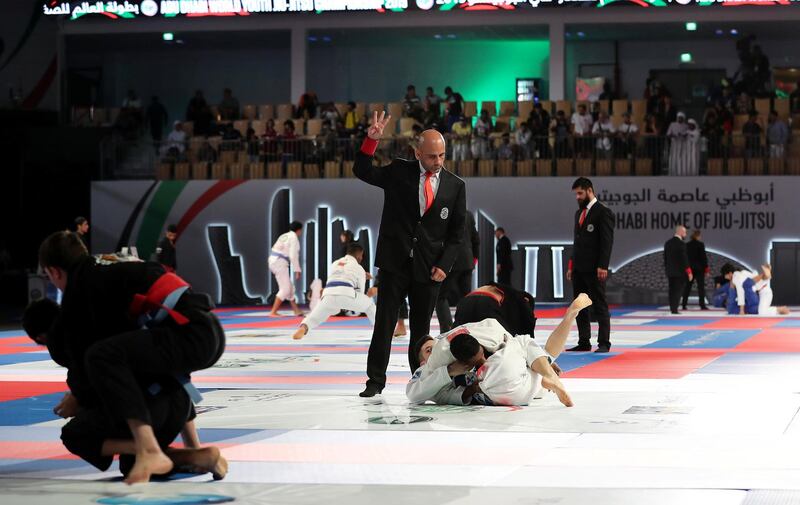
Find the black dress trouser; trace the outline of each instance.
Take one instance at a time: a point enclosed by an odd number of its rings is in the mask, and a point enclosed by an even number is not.
[[[398,271],[380,270],[380,286],[378,290],[375,324],[368,354],[367,366],[368,384],[382,391],[386,382],[386,372],[389,362],[392,343],[393,332],[398,320],[398,310],[404,298],[408,296],[410,308],[409,315],[410,343],[409,341],[408,357],[413,373],[417,358],[411,355],[417,341],[429,334],[431,319],[440,285],[432,280],[421,282],[414,279],[412,258],[409,258]]]
[[[598,322],[598,347],[610,347],[610,315],[605,290],[605,282],[601,282],[597,277],[597,271],[590,272],[573,272],[572,279],[574,297],[581,293],[586,293],[592,301],[592,305],[580,311],[576,319],[579,335],[579,346],[591,346],[591,330],[589,309],[593,310]]]
[[[692,270],[694,280],[686,282],[683,292],[683,298],[682,303],[683,307],[687,306],[689,296],[691,292],[692,286],[695,282],[697,286],[699,301],[699,305],[702,309],[706,306],[705,291],[705,279],[703,270],[696,270]]]
[[[668,292],[670,311],[677,314],[680,301],[684,290],[684,286],[688,279],[685,275],[677,277],[672,276],[668,277]]]

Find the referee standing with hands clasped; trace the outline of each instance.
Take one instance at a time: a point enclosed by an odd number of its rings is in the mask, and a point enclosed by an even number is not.
[[[418,359],[413,351],[417,342],[429,333],[430,322],[440,286],[451,270],[463,239],[466,213],[465,182],[444,168],[446,148],[444,138],[434,129],[422,132],[415,150],[415,160],[394,159],[388,166],[376,167],[373,163],[373,156],[390,117],[374,112],[372,123],[360,150],[356,155],[353,171],[359,179],[383,190],[384,201],[375,260],[375,264],[380,270],[380,288],[378,292],[375,324],[368,356],[366,389],[359,394],[363,397],[371,397],[381,392],[385,386],[393,333],[398,317],[398,307],[408,294],[410,307],[410,328],[409,361],[412,372],[418,368]]]

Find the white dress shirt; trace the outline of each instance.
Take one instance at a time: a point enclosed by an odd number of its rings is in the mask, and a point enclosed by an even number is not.
[[[427,172],[420,162],[420,171],[419,194],[420,216],[424,216],[426,204],[425,193],[425,186],[426,172]],[[437,195],[441,169],[432,175],[430,179],[434,197]]]

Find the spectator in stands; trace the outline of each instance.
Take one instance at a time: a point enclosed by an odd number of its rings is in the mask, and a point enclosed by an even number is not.
[[[217,161],[218,155],[216,149],[212,146],[207,137],[206,137],[198,149],[196,155],[197,161],[202,162],[213,163]]]
[[[708,156],[711,158],[720,158],[722,155],[722,140],[724,133],[723,127],[719,120],[718,114],[716,108],[711,108],[706,111],[701,132],[706,139]]]
[[[466,117],[462,116],[458,122],[454,124],[451,131],[453,138],[453,155],[452,159],[455,162],[468,159],[468,154],[470,142],[470,137],[472,133],[472,128],[470,122]]]
[[[225,88],[223,91],[223,97],[218,107],[221,120],[226,121],[232,121],[240,119],[240,105],[238,100],[234,97],[230,88]]]
[[[767,89],[769,84],[771,73],[770,62],[768,57],[763,52],[760,45],[755,45],[753,48],[752,55],[754,67],[755,93],[758,96],[764,96],[768,94]]]
[[[323,110],[320,114],[320,119],[329,121],[331,128],[340,120],[340,116],[337,110],[334,102],[329,102],[321,108]]]
[[[562,158],[569,157],[569,149],[570,125],[563,110],[558,110],[552,122],[550,129],[554,137],[554,142],[556,154],[557,157]]]
[[[413,118],[420,122],[424,122],[424,107],[422,101],[416,92],[415,86],[410,84],[407,87],[407,91],[402,103],[403,109],[403,116]]]
[[[678,112],[676,116],[676,120],[669,125],[666,135],[669,141],[669,148],[668,171],[669,175],[679,175],[683,173],[685,165],[689,157],[688,155],[687,136],[688,126],[686,122],[686,118],[684,112]]]
[[[146,117],[152,138],[155,143],[160,143],[163,137],[163,131],[168,121],[168,114],[165,108],[157,96],[152,96],[150,105],[148,107],[146,113]]]
[[[263,151],[266,161],[273,161],[277,160],[278,154],[278,144],[277,140],[278,134],[275,128],[275,124],[273,119],[268,119],[266,123],[264,134],[262,135],[263,143]]]
[[[532,132],[527,122],[520,122],[515,133],[515,138],[517,154],[516,158],[520,160],[527,160],[532,158],[533,137]]]
[[[315,118],[317,114],[317,110],[319,106],[319,101],[316,94],[312,91],[308,91],[301,96],[295,114],[295,118],[303,118],[308,119]]]
[[[182,160],[186,149],[187,139],[186,134],[180,121],[175,121],[173,127],[173,131],[169,134],[165,143],[162,147],[162,156],[174,159]]]
[[[450,131],[454,123],[457,122],[462,115],[463,111],[463,98],[460,93],[454,92],[450,86],[446,86],[445,91],[446,117],[445,119],[446,131]]]
[[[490,159],[490,150],[489,137],[494,128],[492,119],[487,110],[482,109],[479,117],[476,121],[471,143],[471,151],[474,159]]]
[[[661,134],[655,114],[646,114],[645,121],[642,134],[644,141],[646,155],[652,160],[652,165],[653,175],[661,173],[662,154],[664,149]]]
[[[207,135],[211,133],[211,127],[213,119],[210,109],[205,99],[201,90],[197,90],[194,97],[190,101],[187,107],[186,116],[186,120],[194,123],[194,134],[199,135]]]
[[[247,153],[248,157],[250,163],[255,163],[259,161],[260,147],[260,143],[255,131],[251,126],[246,131],[245,140],[244,138],[245,145],[245,149]]]
[[[129,89],[126,96],[122,102],[122,108],[131,111],[141,111],[142,107],[141,101],[133,89]]]
[[[323,121],[320,133],[317,137],[318,152],[322,162],[335,160],[337,147],[337,138],[336,131],[334,130],[330,121],[326,119]]]
[[[669,126],[677,121],[678,110],[672,101],[672,97],[668,94],[664,93],[659,104],[657,115],[659,130],[664,131],[668,130]]]
[[[598,99],[601,101],[608,101],[610,107],[612,99],[615,99],[615,95],[612,88],[610,81],[606,80],[603,85],[603,92],[599,95]]]
[[[592,128],[592,134],[596,140],[596,150],[597,156],[609,159],[612,157],[614,144],[613,140],[616,134],[616,130],[607,113],[601,111],[598,116],[598,120],[594,124]]]
[[[344,130],[351,135],[355,133],[359,121],[356,110],[356,103],[351,100],[348,104],[348,109],[345,114],[344,119]]]
[[[753,107],[753,102],[750,96],[746,92],[742,92],[737,96],[735,104],[735,108],[736,114],[749,114]]]
[[[625,112],[623,115],[623,121],[617,129],[617,137],[619,140],[619,152],[622,158],[632,158],[635,153],[638,138],[639,130],[638,126],[632,122],[631,116],[629,112]]]
[[[761,135],[763,130],[758,121],[758,114],[755,110],[751,110],[748,115],[748,120],[743,126],[741,132],[745,139],[745,157],[749,158],[761,156]]]
[[[687,122],[686,144],[687,152],[686,154],[687,158],[683,173],[679,175],[694,176],[699,175],[700,138],[700,130],[696,121],[690,118]]]
[[[766,132],[766,139],[769,150],[769,154],[770,158],[784,158],[785,147],[789,139],[789,129],[785,121],[779,118],[777,111],[773,110],[769,112],[768,120],[768,124]]]
[[[600,116],[602,110],[599,102],[597,101],[593,101],[595,102],[591,102],[591,112],[592,120],[593,124],[597,122],[599,120]]]
[[[426,90],[425,103],[424,107],[425,109],[425,119],[424,123],[427,128],[434,123],[438,123],[441,115],[441,106],[442,98],[435,94],[433,88],[429,86]]]
[[[662,91],[661,83],[655,78],[655,73],[651,70],[646,80],[645,89],[643,97],[647,101],[646,109],[648,114],[657,114],[659,105],[661,99]]]
[[[88,220],[84,217],[78,216],[74,221],[74,231],[79,237],[85,247],[89,250],[88,234],[90,227]]]
[[[573,114],[571,120],[571,132],[575,139],[575,144],[576,154],[582,157],[588,156],[591,151],[591,144],[592,140],[590,137],[592,129],[593,123],[591,115],[587,111],[587,106],[582,103],[578,105],[578,111]]]
[[[295,159],[299,159],[300,143],[295,132],[295,123],[291,120],[286,120],[283,124],[283,131],[279,136],[280,144],[282,148],[282,154],[284,161],[289,161]]]
[[[502,139],[500,144],[497,150],[497,160],[510,160],[514,158],[514,151],[510,143],[510,134],[506,132],[502,134]]]
[[[242,136],[241,132],[233,127],[233,124],[229,123],[225,125],[222,136],[222,143],[220,147],[220,151],[237,151],[241,150],[241,146]]]
[[[797,80],[795,89],[791,92],[789,96],[790,104],[790,110],[792,113],[796,113],[800,112],[800,80]]]

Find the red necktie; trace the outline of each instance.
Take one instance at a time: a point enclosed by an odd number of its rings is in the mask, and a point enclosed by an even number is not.
[[[584,208],[579,219],[579,227],[581,227],[585,219],[587,212],[588,209]]]
[[[425,204],[425,212],[427,212],[432,205],[434,200],[434,195],[431,180],[432,175],[433,177],[433,172],[426,171],[425,176],[424,188]]]

